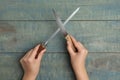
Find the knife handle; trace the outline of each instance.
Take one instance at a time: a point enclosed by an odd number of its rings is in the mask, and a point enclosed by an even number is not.
[[[40,54],[41,51],[45,49],[45,46],[42,44],[40,44],[39,48],[35,57],[35,59],[37,59],[39,54]]]
[[[64,38],[67,40],[71,42],[72,44],[72,48],[76,53],[76,49],[72,40],[69,34]]]

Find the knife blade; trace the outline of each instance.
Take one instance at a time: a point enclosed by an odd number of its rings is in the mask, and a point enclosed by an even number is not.
[[[60,28],[58,28],[49,38],[45,41],[44,45],[46,46],[51,39],[55,37],[60,30]],[[74,11],[73,12],[68,18],[67,18],[63,24],[65,26],[74,15],[79,11],[80,7],[79,7]]]
[[[68,34],[60,18],[56,12],[55,13],[55,9],[53,9],[53,13],[56,19],[56,22],[59,27],[61,30],[60,30],[63,34],[65,36],[65,38]]]
[[[40,52],[44,49],[45,49],[45,48],[49,41],[55,37],[60,30],[60,28],[58,28],[47,40],[43,43],[40,44],[39,48],[35,57],[36,58],[37,58]],[[80,7],[79,7],[74,11],[73,12],[68,18],[67,18],[63,24],[64,25],[66,25],[73,16],[79,11]],[[68,36],[68,38],[69,38],[69,37]]]
[[[58,26],[61,30],[61,31],[65,37],[65,39],[70,41],[72,44],[72,48],[75,52],[76,50],[74,46],[74,44],[70,36],[66,30],[60,18],[56,12],[55,13],[55,9],[53,9],[53,13],[56,19],[56,22]]]

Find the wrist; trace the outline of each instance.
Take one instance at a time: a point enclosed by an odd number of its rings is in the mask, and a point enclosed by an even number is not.
[[[26,73],[25,73],[23,77],[23,80],[35,80],[37,76],[35,75],[30,74]]]
[[[86,77],[84,76],[88,75],[86,74],[86,70],[85,66],[81,66],[76,69],[74,69],[74,74],[75,72],[76,78],[78,80],[89,80],[84,78]]]
[[[81,66],[74,68],[75,75],[76,74],[83,74],[81,73],[85,70],[85,66]]]
[[[75,64],[77,65],[72,65],[72,67],[75,73],[76,72],[81,72],[84,68],[85,70],[85,65],[83,64]]]

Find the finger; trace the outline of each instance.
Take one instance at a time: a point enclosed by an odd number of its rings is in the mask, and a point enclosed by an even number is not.
[[[36,46],[33,50],[29,57],[34,58],[35,58],[36,55],[39,48],[40,44]]]
[[[25,58],[29,56],[33,49],[30,50],[25,54],[23,58]]]
[[[80,45],[81,49],[80,53],[84,53],[86,56],[88,52],[86,48],[79,42],[77,43]]]
[[[81,48],[85,48],[81,42],[78,42],[78,44]]]
[[[47,49],[43,49],[39,54],[37,59],[40,61],[41,61],[42,57],[44,54],[46,50]]]
[[[71,56],[75,53],[72,47],[72,43],[69,41],[67,41],[67,49],[69,53]]]
[[[74,45],[78,52],[79,50],[80,52],[81,48],[76,40],[73,36],[70,36]]]
[[[81,44],[83,43],[78,42],[78,44],[81,50],[78,51],[82,51],[86,50],[87,52],[87,49]]]
[[[28,58],[31,53],[33,49],[32,49],[26,53],[22,59],[20,59],[20,62],[22,62],[24,58],[25,59]]]
[[[25,58],[28,58],[32,52],[33,50],[32,48],[30,51],[29,50],[25,56]]]

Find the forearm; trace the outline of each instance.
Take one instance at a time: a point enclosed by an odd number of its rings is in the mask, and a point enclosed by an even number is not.
[[[23,79],[21,80],[36,80],[36,76],[24,74]]]
[[[74,70],[76,77],[77,80],[89,80],[87,72],[84,66],[80,67],[78,69]]]

